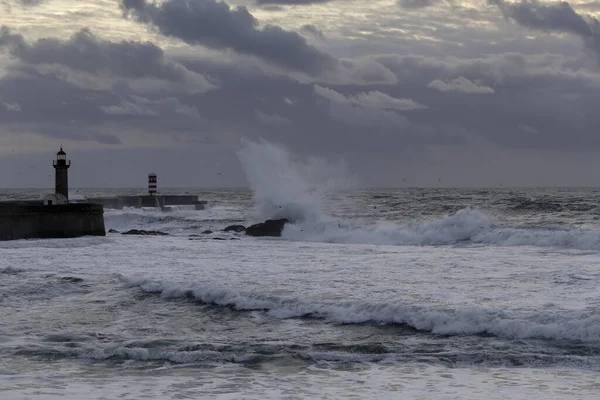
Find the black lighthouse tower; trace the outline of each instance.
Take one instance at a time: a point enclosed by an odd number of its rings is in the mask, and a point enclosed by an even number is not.
[[[56,160],[53,161],[53,165],[55,169],[55,193],[63,195],[68,201],[68,169],[71,163],[70,160],[67,160],[66,153],[63,151],[62,146],[57,154]]]

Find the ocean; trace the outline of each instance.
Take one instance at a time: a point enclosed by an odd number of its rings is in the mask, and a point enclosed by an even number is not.
[[[312,202],[299,202],[295,194],[285,206],[270,204],[272,211],[299,217],[298,223],[286,227],[281,238],[254,238],[222,231],[227,225],[261,223],[256,193],[248,189],[193,190],[180,188],[172,193],[195,193],[210,203],[203,212],[179,207],[167,214],[151,209],[105,210],[106,228],[121,232],[133,228],[164,231],[170,236],[130,236],[112,232],[101,238],[0,241],[0,398],[5,399],[343,399],[351,398],[496,399],[596,398],[600,388],[600,298],[598,290],[600,279],[600,189],[409,189],[341,190],[322,196],[311,193]],[[41,196],[44,191],[2,190],[1,199]],[[72,196],[126,194],[137,190],[80,190]]]
[[[305,168],[268,149],[276,168],[255,148],[252,157],[242,154],[252,189],[162,189],[163,193],[192,193],[209,202],[205,211],[176,206],[170,213],[149,209],[105,210],[106,237],[0,242],[0,399],[572,399],[596,399],[600,390],[600,207],[600,189],[418,189],[358,189],[332,183],[343,181],[329,167]],[[279,216],[291,219],[280,238],[256,238],[222,230],[232,224],[248,225]],[[140,193],[139,189],[73,189],[70,198],[77,201],[89,196]],[[0,190],[0,200],[39,198],[48,190],[4,190]],[[132,228],[166,232],[169,236],[133,236],[120,234]]]

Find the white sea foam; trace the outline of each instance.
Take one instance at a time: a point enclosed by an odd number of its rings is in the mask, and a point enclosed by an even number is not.
[[[334,243],[357,244],[423,245],[448,244],[462,241],[471,240],[478,234],[493,227],[494,221],[493,217],[477,210],[465,209],[444,218],[424,223],[408,225],[404,227],[393,226],[377,226],[367,227],[354,225],[343,221],[324,221],[315,223],[311,221],[285,225],[283,237],[292,240],[301,240]]]
[[[434,221],[403,226],[385,225],[363,226],[352,224],[342,221],[302,222],[286,225],[282,235],[286,239],[293,240],[351,244],[419,245],[435,245],[454,244],[460,242],[504,246],[528,245],[532,246],[570,248],[584,250],[600,250],[600,231],[565,227],[561,229],[543,228],[536,229],[507,227],[499,226],[495,217],[483,211],[468,208]]]
[[[600,342],[600,315],[559,315],[555,314],[513,315],[508,311],[472,307],[460,309],[437,309],[397,304],[373,304],[364,302],[328,303],[275,297],[257,293],[245,293],[218,287],[204,287],[200,285],[185,285],[135,278],[124,278],[127,284],[150,293],[156,293],[166,298],[192,297],[203,303],[232,307],[237,310],[263,310],[269,315],[275,318],[285,319],[306,316],[325,319],[332,322],[346,324],[376,323],[383,324],[404,324],[419,330],[442,335],[456,335],[491,334],[502,338],[517,339],[535,338],[557,340],[574,340]]]

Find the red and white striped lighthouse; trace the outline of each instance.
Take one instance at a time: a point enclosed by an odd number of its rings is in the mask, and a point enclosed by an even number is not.
[[[157,174],[155,173],[149,173],[148,178],[148,191],[151,196],[157,193]]]

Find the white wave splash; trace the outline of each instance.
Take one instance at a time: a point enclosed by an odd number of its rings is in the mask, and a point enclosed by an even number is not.
[[[443,335],[462,335],[489,334],[506,339],[524,339],[531,338],[540,339],[600,342],[600,315],[591,315],[583,316],[550,314],[546,315],[511,316],[508,312],[484,308],[440,309],[392,304],[377,304],[362,302],[326,303],[282,298],[254,293],[244,293],[217,287],[204,287],[198,284],[188,286],[166,282],[152,281],[142,278],[123,278],[130,287],[136,287],[147,293],[156,293],[165,298],[192,297],[203,303],[229,307],[240,311],[262,310],[272,317],[282,319],[302,317],[306,316],[324,319],[330,322],[348,324],[372,323],[385,324],[403,324],[418,330]]]
[[[286,218],[292,221],[320,221],[326,217],[322,209],[322,196],[327,192],[353,187],[353,180],[348,177],[344,163],[333,164],[319,158],[311,158],[303,162],[293,160],[291,154],[284,149],[271,143],[264,141],[257,143],[244,140],[242,149],[238,152],[238,156],[244,168],[249,184],[253,191],[256,208],[257,217],[262,219],[275,218]]]

